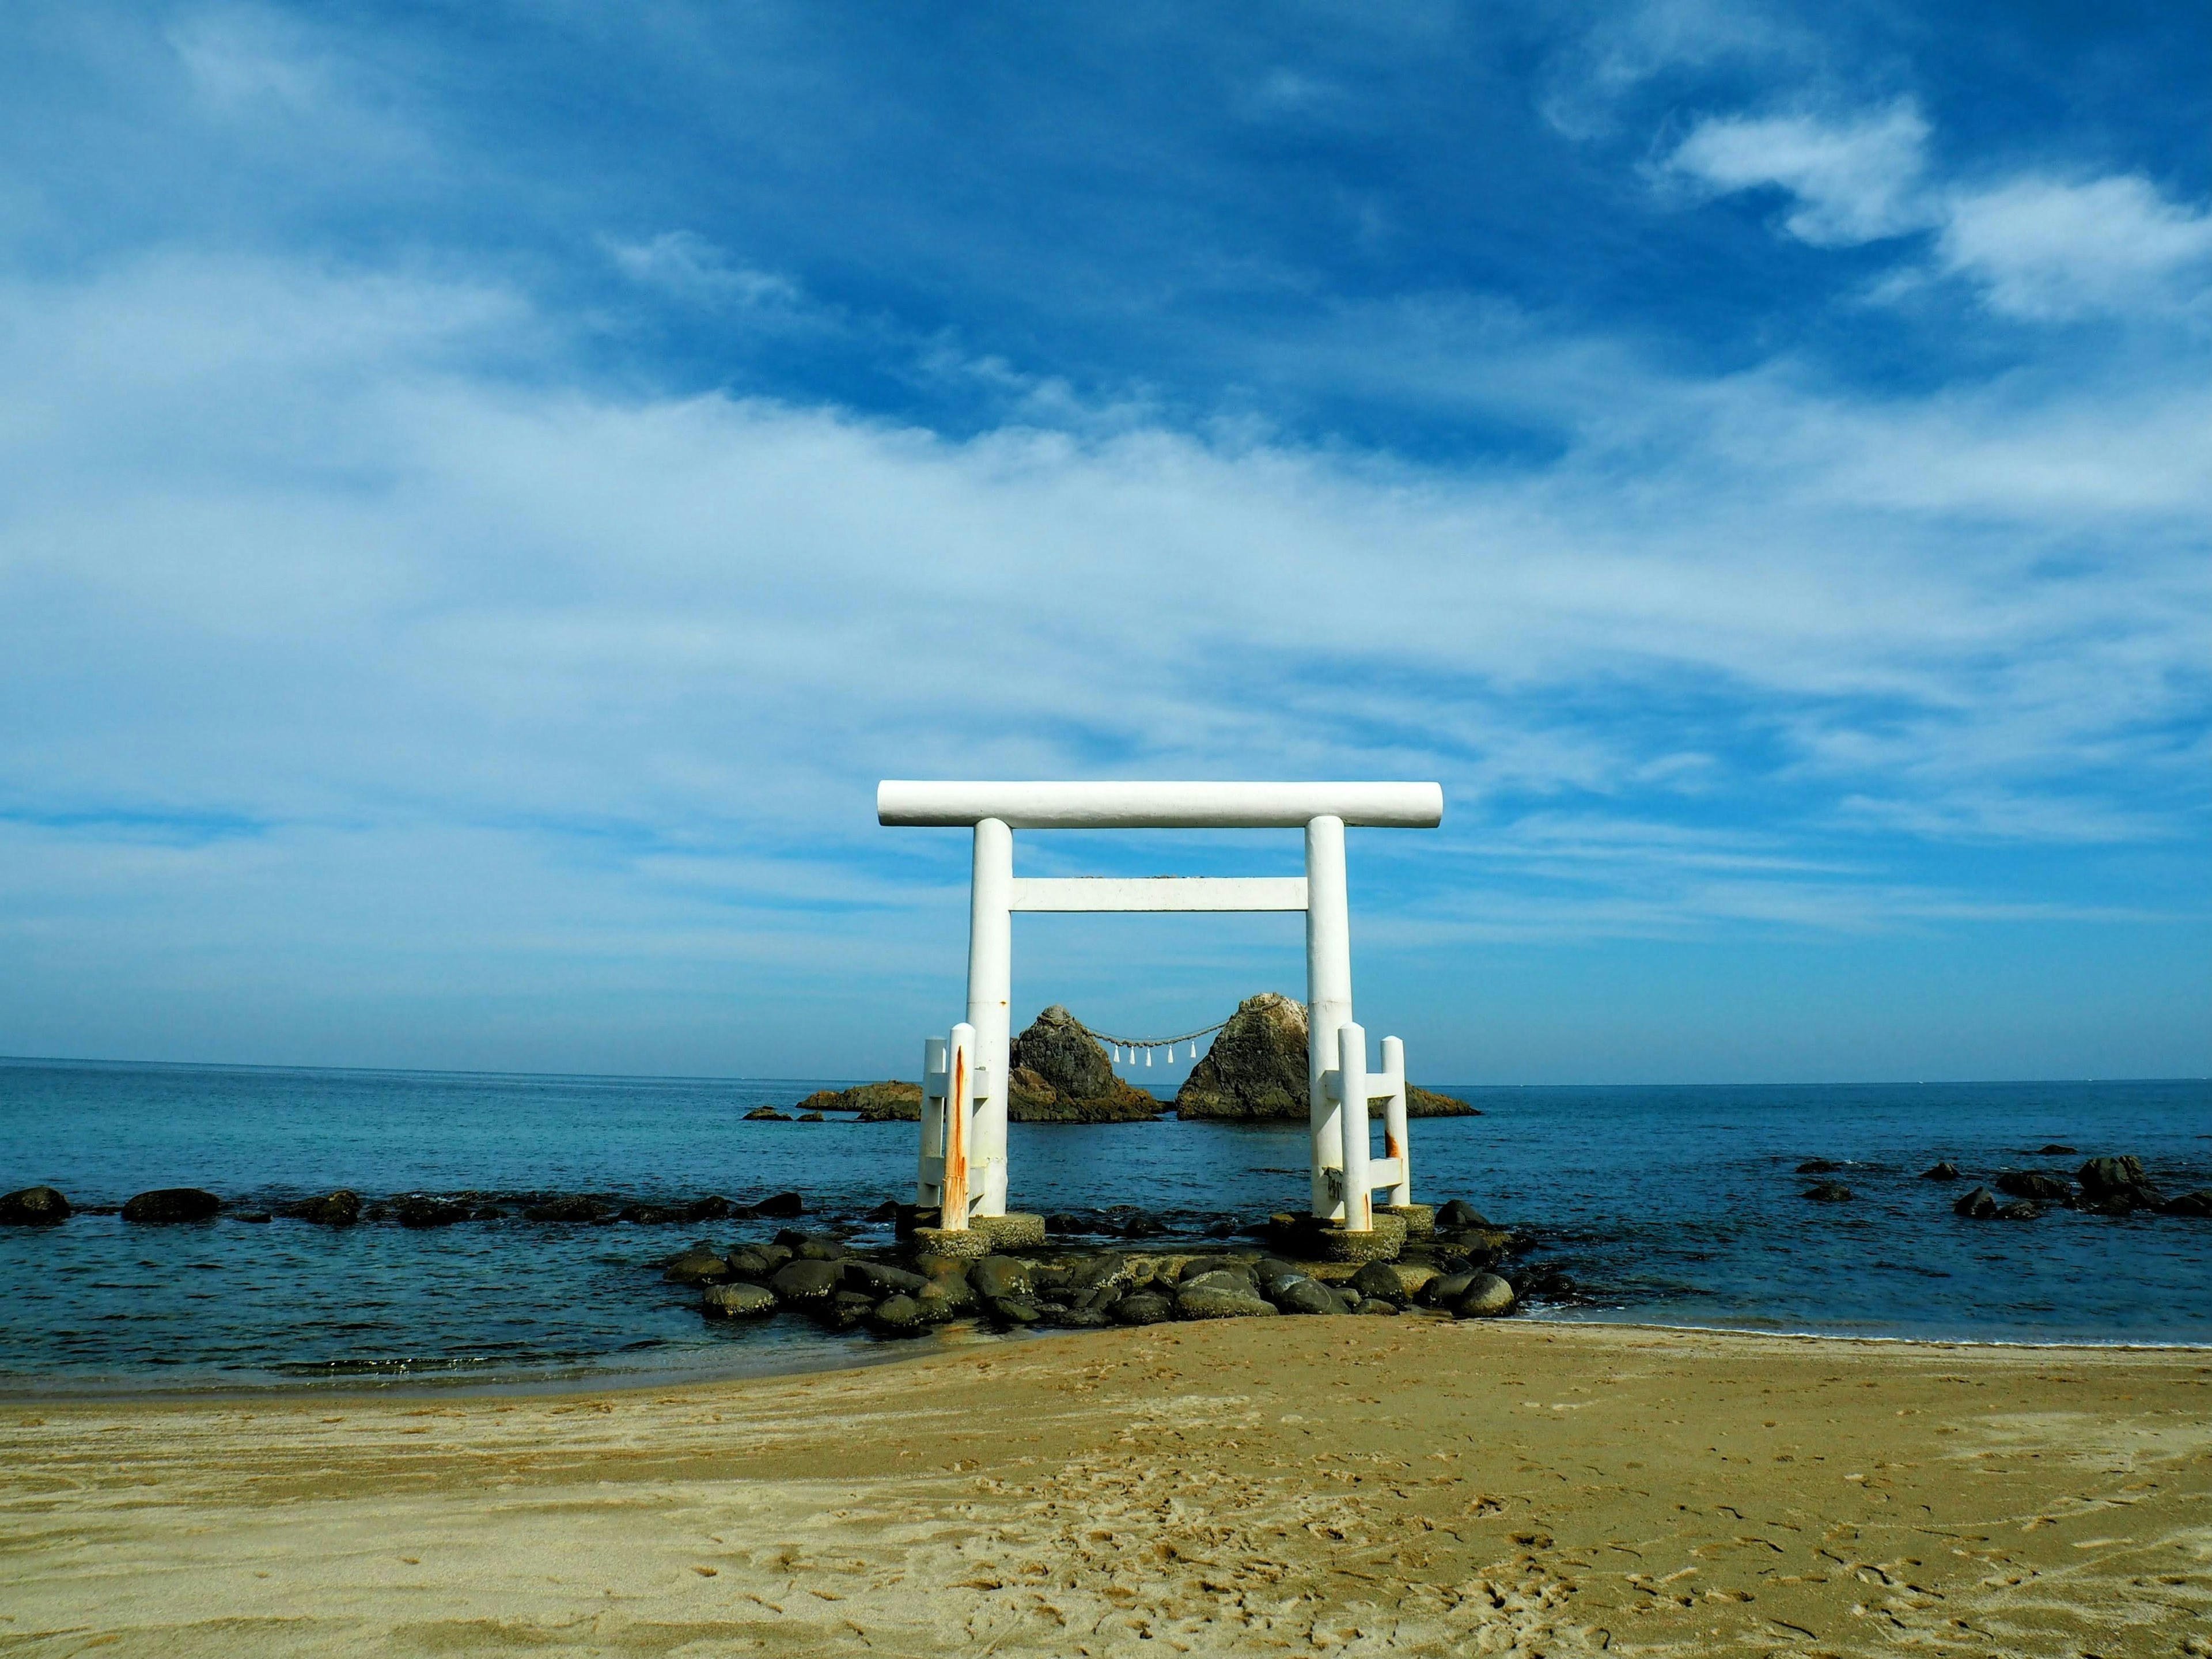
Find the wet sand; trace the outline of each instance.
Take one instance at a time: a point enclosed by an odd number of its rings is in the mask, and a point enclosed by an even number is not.
[[[2212,1353],[1859,1344],[1539,1324],[1282,1319],[1079,1334],[942,1352],[913,1364],[764,1381],[584,1395],[7,1404],[0,1416],[0,1655],[202,1655],[1195,1653],[2212,1655]]]

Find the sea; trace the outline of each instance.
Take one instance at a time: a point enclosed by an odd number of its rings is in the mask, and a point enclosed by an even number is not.
[[[788,1222],[548,1224],[521,1216],[528,1195],[589,1192],[623,1204],[801,1194],[808,1225],[889,1243],[872,1211],[913,1193],[913,1124],[748,1121],[746,1112],[853,1080],[633,1079],[0,1060],[0,1191],[49,1183],[81,1209],[59,1227],[0,1227],[0,1392],[83,1394],[289,1388],[565,1387],[799,1371],[912,1352],[912,1348],[786,1318],[748,1327],[708,1322],[659,1268],[684,1247],[769,1237]],[[1461,1199],[1531,1241],[1526,1261],[1559,1287],[1530,1301],[1520,1317],[1972,1343],[2212,1345],[2212,1220],[2051,1210],[2033,1220],[1965,1220],[1952,1212],[1959,1194],[2009,1169],[2068,1172],[2089,1155],[2135,1154],[2168,1194],[2212,1187],[2212,1080],[1807,1086],[1449,1087],[1481,1114],[1412,1125],[1417,1200]],[[1304,1127],[1181,1122],[1011,1127],[1012,1206],[1104,1225],[1134,1206],[1182,1239],[1226,1238],[1304,1197]],[[343,1186],[387,1202],[393,1194],[474,1193],[500,1217],[417,1231],[384,1219],[343,1229],[240,1218]],[[227,1203],[214,1220],[160,1227],[125,1224],[115,1210],[142,1189],[202,1186]],[[1846,1184],[1850,1202],[1808,1201],[1816,1179]],[[1943,1158],[1966,1176],[1946,1185],[1920,1176]],[[1840,1166],[1823,1176],[1796,1172],[1814,1158]]]

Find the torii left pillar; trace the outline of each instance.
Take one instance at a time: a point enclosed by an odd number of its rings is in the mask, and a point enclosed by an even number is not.
[[[970,1153],[970,1178],[974,1214],[994,1217],[1006,1215],[1008,1185],[1007,1142],[1012,929],[1013,885],[1012,828],[1000,818],[982,817],[975,823],[966,1020],[975,1030],[977,1060],[983,1072],[984,1094],[974,1111]]]

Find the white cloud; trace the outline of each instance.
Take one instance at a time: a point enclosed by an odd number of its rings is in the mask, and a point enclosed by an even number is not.
[[[802,289],[788,277],[737,264],[704,238],[687,229],[666,232],[639,243],[610,240],[605,245],[616,266],[629,279],[693,302],[755,307],[796,308],[805,302]]]
[[[1767,187],[1781,188],[1795,198],[1782,223],[1791,235],[1817,246],[1851,246],[1923,228],[1929,222],[1929,209],[1921,187],[1929,127],[1912,101],[1902,99],[1887,106],[1838,119],[1808,114],[1753,118],[1714,118],[1699,122],[1665,160],[1663,171],[1717,196]]]
[[[2126,312],[2201,301],[2212,288],[2212,211],[2191,210],[2166,200],[2147,179],[2116,174],[2081,183],[2026,177],[1984,191],[1959,192],[1949,200],[1938,245],[1942,267],[1981,285],[1994,309],[2024,317],[2063,317],[2098,312]]]

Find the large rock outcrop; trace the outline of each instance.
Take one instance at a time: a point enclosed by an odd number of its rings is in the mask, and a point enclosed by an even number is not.
[[[859,1085],[842,1091],[819,1091],[798,1103],[793,1111],[857,1112],[861,1121],[918,1121],[921,1089],[917,1083],[895,1079]]]
[[[1046,1008],[1031,1025],[1012,1041],[1008,1115],[1012,1121],[1096,1122],[1143,1121],[1158,1118],[1163,1109],[1160,1100],[1115,1075],[1109,1054],[1063,1006]]]
[[[1304,1006],[1276,993],[1263,993],[1243,1000],[1179,1091],[1174,1104],[1180,1117],[1241,1120],[1302,1119],[1308,1117],[1308,1022]],[[1465,1101],[1408,1085],[1408,1117],[1480,1115]],[[1382,1110],[1378,1096],[1370,1111]]]

